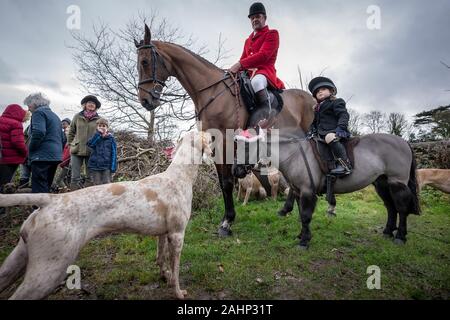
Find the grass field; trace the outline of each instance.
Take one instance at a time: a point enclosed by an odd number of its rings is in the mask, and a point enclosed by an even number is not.
[[[223,212],[222,200],[218,199],[216,208],[194,214],[188,227],[181,262],[180,280],[182,288],[188,290],[188,299],[450,299],[450,196],[426,188],[422,194],[422,216],[409,216],[409,228],[408,241],[405,246],[394,245],[392,241],[383,238],[382,233],[386,220],[385,208],[372,187],[362,191],[338,197],[337,218],[326,217],[326,202],[321,198],[312,223],[313,237],[309,251],[298,250],[299,219],[297,207],[291,216],[281,218],[275,214],[284,202],[271,200],[249,203],[247,207],[236,206],[237,214],[232,237],[224,239],[218,237],[216,231]],[[126,235],[122,234],[96,239],[83,249],[77,263],[82,273],[82,290],[69,290],[62,286],[49,299],[173,299],[173,293],[159,277],[158,269],[155,264],[156,244],[155,239],[137,235]],[[1,229],[0,262],[4,260],[16,243],[21,217],[16,208],[9,220],[14,227]],[[367,267],[377,265],[381,271],[381,290],[368,290],[367,285]],[[0,295],[2,299],[9,297],[14,287]]]

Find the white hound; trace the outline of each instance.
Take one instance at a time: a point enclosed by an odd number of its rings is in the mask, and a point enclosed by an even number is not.
[[[208,133],[188,133],[179,144],[173,161],[167,170],[163,173],[137,181],[125,182],[96,186],[64,194],[34,194],[0,195],[0,206],[35,205],[41,207],[32,213],[22,226],[18,245],[7,258],[0,269],[0,292],[8,287],[25,272],[24,280],[10,299],[41,299],[47,297],[64,280],[68,266],[74,263],[80,251],[87,242],[96,236],[110,232],[125,231],[154,236],[158,236],[158,246],[157,261],[161,274],[174,288],[176,298],[183,299],[188,292],[179,288],[179,270],[180,256],[184,240],[185,229],[191,214],[192,186],[196,178],[203,154],[210,155],[211,138]]]

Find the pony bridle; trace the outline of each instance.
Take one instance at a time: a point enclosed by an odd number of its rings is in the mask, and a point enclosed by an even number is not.
[[[166,86],[165,81],[159,80],[156,75],[157,59],[160,58],[165,69],[167,70],[162,56],[158,52],[153,44],[143,45],[137,48],[138,52],[144,49],[149,49],[151,53],[151,59],[152,63],[151,70],[151,77],[145,80],[141,80],[138,84],[138,89],[143,91],[151,95],[153,99],[161,101],[161,95],[164,87]],[[141,86],[149,83],[154,84],[153,89],[147,90]]]

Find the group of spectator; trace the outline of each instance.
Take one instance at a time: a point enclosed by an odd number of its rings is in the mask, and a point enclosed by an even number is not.
[[[5,184],[11,183],[20,165],[20,175],[19,186],[28,186],[31,177],[31,189],[33,193],[48,193],[53,188],[62,186],[66,177],[71,172],[69,189],[73,191],[86,186],[110,183],[112,173],[116,171],[117,163],[116,142],[109,129],[108,121],[97,114],[101,104],[97,97],[90,95],[84,97],[81,101],[82,110],[74,116],[72,120],[67,118],[62,120],[50,109],[50,101],[43,93],[34,93],[25,98],[24,103],[28,108],[28,112],[17,104],[8,105],[0,117],[0,193]],[[29,126],[24,130],[22,125],[31,119]],[[54,181],[58,166],[61,168],[58,175]],[[83,166],[85,171],[83,176]]]

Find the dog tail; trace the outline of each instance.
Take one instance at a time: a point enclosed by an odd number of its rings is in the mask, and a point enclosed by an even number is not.
[[[10,194],[8,195],[0,194],[0,207],[7,207],[23,205],[29,205],[44,206],[50,203],[54,195],[48,194]]]

